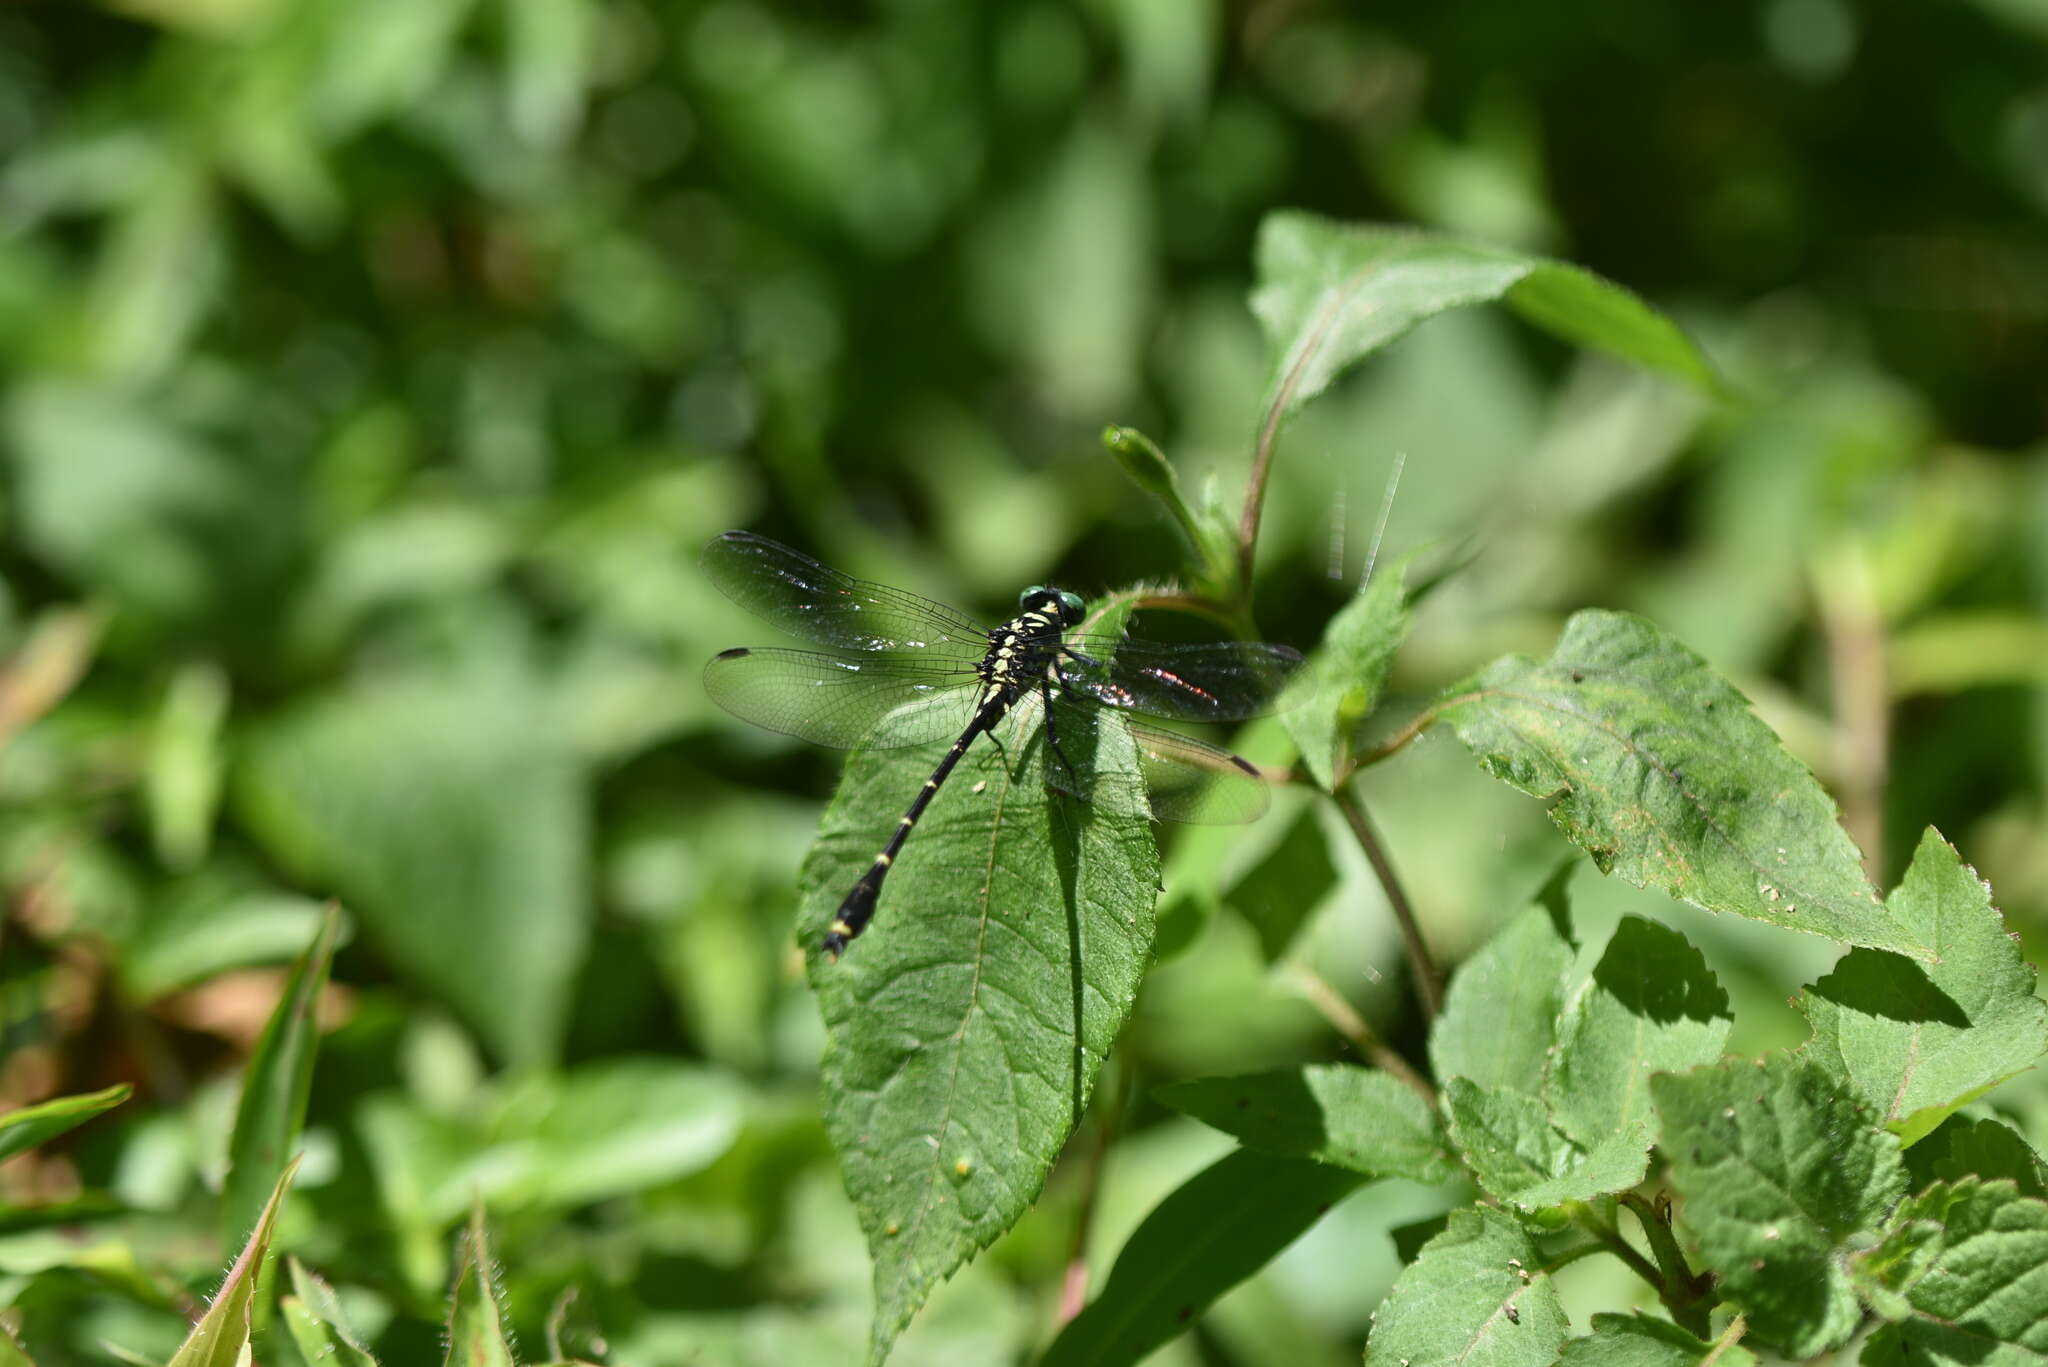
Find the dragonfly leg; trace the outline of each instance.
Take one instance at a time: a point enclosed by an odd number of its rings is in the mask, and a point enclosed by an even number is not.
[[[1061,747],[1056,728],[1054,703],[1059,693],[1048,684],[1041,684],[1040,691],[1043,715],[1043,727],[1049,748],[1066,775],[1064,790],[1075,791],[1080,775]]]

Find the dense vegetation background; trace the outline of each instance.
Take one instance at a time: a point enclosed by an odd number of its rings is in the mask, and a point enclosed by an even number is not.
[[[2048,465],[2042,445],[2048,349],[2048,12],[2037,3],[1368,7],[1172,0],[838,6],[549,0],[135,0],[0,11],[0,844],[0,1108],[129,1081],[137,1097],[59,1147],[1,1170],[0,1300],[17,1300],[44,1363],[105,1361],[104,1340],[162,1359],[227,1255],[213,1204],[238,1068],[330,894],[350,908],[286,1243],[333,1278],[392,1363],[433,1356],[452,1231],[483,1191],[518,1326],[535,1339],[566,1288],[565,1345],[650,1363],[714,1342],[761,1361],[839,1360],[865,1338],[867,1260],[816,1116],[817,1019],[790,940],[796,874],[837,758],[738,727],[702,699],[700,662],[768,634],[701,583],[692,557],[714,531],[751,526],[845,568],[996,615],[1040,578],[1089,591],[1173,572],[1174,532],[1101,451],[1106,421],[1152,432],[1191,487],[1235,498],[1250,451],[1265,358],[1244,298],[1256,225],[1275,207],[1430,226],[1581,262],[1678,314],[1743,394],[1727,405],[1564,348],[1498,312],[1462,311],[1427,325],[1288,429],[1259,558],[1261,631],[1306,645],[1357,584],[1395,457],[1406,459],[1381,556],[1469,542],[1477,558],[1426,602],[1394,680],[1413,699],[1506,649],[1545,650],[1565,612],[1590,604],[1644,611],[1734,679],[1828,785],[1886,887],[1931,821],[1961,847],[2030,945],[2048,917]],[[1289,971],[1268,972],[1252,929],[1228,913],[1197,922],[1145,989],[1113,1093],[1132,1105],[1098,1187],[1063,1169],[1026,1223],[937,1297],[899,1361],[997,1361],[1044,1339],[1082,1199],[1097,1270],[1148,1205],[1227,1145],[1143,1100],[1151,1082],[1344,1053]],[[1553,871],[1564,851],[1535,804],[1488,784],[1453,747],[1426,744],[1368,775],[1366,790],[1441,958],[1451,963]],[[1348,1205],[1168,1352],[1179,1362],[1347,1362],[1396,1264],[1387,1230],[1443,1207],[1398,1183]],[[1752,1052],[1790,1037],[1783,997],[1832,947],[1692,912],[1585,875],[1575,885],[1594,920],[1642,903],[1708,949]],[[1370,874],[1348,867],[1293,952],[1398,1045],[1418,1038],[1397,944]],[[2024,1078],[1998,1097],[2041,1138],[2048,1094]]]

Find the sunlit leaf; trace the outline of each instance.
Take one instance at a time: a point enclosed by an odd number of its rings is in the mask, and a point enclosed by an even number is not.
[[[1733,1060],[1684,1075],[1655,1076],[1650,1083],[1661,1123],[1660,1150],[1669,1158],[1682,1221],[1703,1266],[1719,1275],[1723,1294],[1745,1311],[1755,1336],[1797,1359],[1840,1345],[1855,1328],[1861,1311],[1844,1262],[1846,1254],[1875,1230],[1905,1187],[1896,1138],[1878,1127],[1851,1096],[1812,1062],[1775,1054],[1760,1064]]]
[[[134,1090],[130,1084],[122,1083],[94,1093],[62,1097],[0,1114],[0,1161],[37,1146],[126,1101]]]
[[[1926,966],[1889,953],[1855,949],[1798,1000],[1814,1031],[1803,1051],[1851,1085],[1859,1097],[1910,1146],[1963,1104],[2037,1061],[2048,1048],[2048,1007],[2035,994],[2035,976],[1990,899],[1990,890],[1932,828],[1925,832],[1905,879],[1886,902],[1893,917],[1940,957]]]
[[[1549,660],[1505,657],[1450,692],[1441,713],[1489,773],[1547,803],[1554,823],[1606,871],[1696,905],[1847,942],[1930,959],[1935,950],[1880,903],[1824,789],[1753,713],[1746,699],[1691,651],[1642,618],[1591,609],[1573,615]]]
[[[1401,337],[1419,323],[1451,308],[1503,300],[1534,323],[1573,343],[1593,346],[1711,391],[1720,385],[1702,354],[1669,319],[1621,287],[1567,263],[1399,227],[1340,223],[1293,211],[1271,214],[1261,225],[1256,251],[1257,286],[1251,304],[1265,331],[1275,359],[1263,407],[1270,428],[1328,387],[1344,370]]]
[[[242,1091],[228,1145],[229,1165],[222,1194],[221,1225],[231,1239],[250,1227],[298,1140],[308,1104],[319,1040],[316,1008],[325,985],[341,926],[340,908],[330,905],[314,940],[294,966],[244,1072]]]
[[[1967,1178],[1953,1184],[1942,1183],[1902,1205],[1881,1242],[1849,1260],[1851,1275],[1878,1312],[1893,1322],[1865,1360],[1886,1363],[2005,1365],[2037,1362],[2048,1353],[2048,1202],[2020,1195],[2011,1184]]]
[[[931,749],[877,749],[855,754],[803,874],[802,932],[828,1036],[822,1079],[829,1129],[873,1256],[876,1305],[872,1353],[879,1358],[938,1281],[1008,1228],[1027,1209],[1080,1115],[1102,1061],[1131,1008],[1152,935],[1158,868],[1134,751],[1119,721],[1105,716],[1093,754],[1080,750],[1085,737],[1061,736],[1068,760],[1094,776],[1090,803],[1055,796],[1045,787],[1043,730],[1021,727],[1004,732],[1003,747],[978,739],[936,798],[890,871],[873,924],[836,964],[815,949],[844,895],[870,863],[937,759]]]
[[[279,1208],[297,1170],[299,1160],[295,1158],[280,1174],[242,1250],[200,1321],[169,1362],[169,1367],[246,1367],[250,1359],[250,1340],[260,1269],[267,1254]]]
[[[1370,1367],[1551,1367],[1565,1338],[1568,1321],[1533,1240],[1511,1216],[1486,1206],[1453,1212],[1444,1231],[1431,1239],[1401,1274],[1376,1314],[1365,1358]]]

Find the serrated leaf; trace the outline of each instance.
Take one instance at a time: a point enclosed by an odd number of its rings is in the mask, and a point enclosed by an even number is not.
[[[1856,1327],[1860,1312],[1845,1266],[1846,1253],[1878,1224],[1905,1186],[1897,1138],[1875,1126],[1850,1093],[1811,1061],[1776,1054],[1758,1064],[1732,1060],[1687,1074],[1654,1076],[1650,1084],[1661,1124],[1660,1147],[1670,1162],[1671,1182],[1682,1199],[1681,1216],[1702,1264],[1720,1275],[1723,1292],[1746,1312],[1754,1334],[1792,1358],[1802,1358],[1841,1344]]]
[[[971,747],[892,866],[874,923],[837,964],[814,952],[809,971],[829,1035],[822,1070],[828,1127],[874,1260],[875,1313],[870,1355],[878,1360],[936,1283],[1011,1226],[1033,1200],[1083,1108],[1103,1059],[1130,1012],[1150,944],[1159,874],[1134,748],[1119,719],[1105,714],[1093,737],[1060,735],[1067,760],[1092,772],[1090,803],[1052,795],[1044,784],[1044,733],[1020,725]],[[803,873],[803,935],[815,947],[846,891],[866,869],[935,761],[929,749],[880,749],[855,753]]]
[[[293,968],[244,1072],[242,1090],[229,1140],[229,1166],[222,1191],[221,1222],[226,1238],[238,1237],[254,1220],[299,1136],[307,1108],[318,1045],[317,1003],[326,983],[341,924],[340,907],[330,904],[313,940]]]
[[[1301,692],[1279,715],[1316,782],[1327,791],[1334,791],[1350,764],[1352,729],[1377,707],[1397,651],[1408,630],[1408,598],[1405,582],[1407,562],[1404,558],[1370,579],[1330,621]]]
[[[1708,969],[1703,956],[1678,933],[1641,917],[1624,915],[1585,988],[1574,996],[1562,1019],[1559,1047],[1545,1093],[1556,1125],[1570,1138],[1589,1149],[1622,1133],[1636,1137],[1647,1152],[1653,1121],[1648,1082],[1652,1073],[1684,1071],[1719,1059],[1732,1022],[1727,996]]]
[[[241,1367],[249,1362],[253,1312],[262,1262],[267,1255],[279,1208],[297,1170],[299,1160],[295,1157],[280,1175],[247,1240],[206,1312],[168,1363],[168,1367]]]
[[[1276,962],[1288,949],[1303,923],[1339,877],[1320,821],[1313,806],[1304,806],[1292,825],[1267,854],[1232,885],[1224,897],[1230,906],[1246,919],[1259,938],[1261,954],[1268,964]]]
[[[1950,1116],[1935,1131],[1906,1151],[1908,1166],[1913,1176],[1913,1191],[1923,1190],[1933,1180],[1957,1181],[1973,1175],[1986,1180],[2013,1180],[2021,1194],[2048,1200],[2048,1167],[2034,1148],[2010,1126],[1994,1119]]]
[[[1453,1212],[1446,1227],[1400,1275],[1375,1316],[1364,1360],[1372,1367],[1551,1367],[1565,1338],[1568,1323],[1553,1284],[1528,1233],[1508,1214],[1486,1207]]]
[[[1859,1097],[1910,1145],[1965,1103],[2035,1062],[2048,1048],[2048,1006],[2034,995],[2035,977],[1990,899],[1990,891],[1935,829],[1927,829],[1899,889],[1886,902],[1895,921],[1939,955],[1939,962],[1923,966],[1892,954],[1856,949],[1804,993],[1799,1003],[1814,1032],[1801,1051],[1847,1081]]]
[[[1519,914],[1462,964],[1449,982],[1443,1010],[1430,1035],[1430,1057],[1437,1078],[1466,1077],[1484,1090],[1511,1089],[1535,1095],[1542,1089],[1574,950],[1561,892],[1552,905],[1535,905]]]
[[[515,1367],[517,1360],[510,1336],[497,1269],[491,1255],[482,1204],[475,1204],[460,1241],[458,1269],[452,1288],[443,1367]]]
[[[0,1161],[37,1146],[126,1101],[134,1090],[130,1084],[123,1083],[92,1093],[62,1097],[0,1114]]]
[[[1567,1341],[1559,1358],[1558,1367],[1696,1367],[1710,1360],[1720,1367],[1755,1367],[1756,1355],[1738,1345],[1709,1344],[1667,1320],[1644,1314],[1602,1314],[1593,1315],[1590,1334]]]
[[[1556,825],[1603,869],[1639,887],[1655,887],[1695,906],[1927,960],[1934,950],[1889,916],[1863,875],[1858,853],[1838,823],[1835,806],[1813,776],[1753,714],[1746,699],[1693,652],[1641,618],[1612,611],[1575,613],[1549,660],[1505,657],[1450,693],[1440,713],[1489,773],[1545,802]]]
[[[1124,1245],[1100,1293],[1066,1326],[1041,1361],[1041,1367],[1133,1363],[1186,1330],[1198,1314],[1224,1292],[1255,1273],[1317,1221],[1333,1205],[1366,1180],[1362,1175],[1326,1164],[1238,1150],[1199,1173],[1157,1205]]]
[[[1426,1183],[1447,1181],[1454,1171],[1451,1156],[1429,1106],[1413,1090],[1384,1073],[1352,1065],[1311,1065],[1243,1076],[1189,1080],[1156,1088],[1153,1096],[1162,1103],[1240,1139],[1246,1146],[1276,1155],[1316,1159],[1372,1176],[1400,1176]]]
[[[286,1261],[293,1292],[281,1299],[281,1309],[288,1332],[311,1367],[379,1367],[378,1361],[352,1329],[332,1288],[301,1265],[295,1257]]]
[[[399,966],[446,997],[503,1056],[516,1061],[544,1060],[556,1050],[587,933],[585,874],[588,817],[585,775],[530,681],[480,670],[474,676],[392,679],[332,694],[288,713],[255,736],[240,771],[239,799],[249,822],[275,855],[307,881],[337,887],[366,931]]]
[[[1399,227],[1338,223],[1294,210],[1270,214],[1261,224],[1254,253],[1258,283],[1250,301],[1275,356],[1263,406],[1270,428],[1322,391],[1344,370],[1396,340],[1422,321],[1453,308],[1503,300],[1533,323],[1569,341],[1601,349],[1713,392],[1721,387],[1704,357],[1675,324],[1626,289],[1562,262]]]
[[[1553,1126],[1549,1110],[1540,1096],[1507,1088],[1488,1090],[1461,1076],[1446,1081],[1442,1096],[1448,1132],[1481,1187],[1489,1194],[1507,1200],[1547,1182],[1562,1173],[1571,1145]]]
[[[1891,1351],[1907,1361],[1970,1364],[2039,1363],[2048,1353],[2048,1202],[2020,1195],[2012,1184],[1967,1178],[1952,1184],[1942,1183],[1902,1205],[1881,1243],[1851,1259],[1850,1271],[1877,1311],[1897,1322]]]

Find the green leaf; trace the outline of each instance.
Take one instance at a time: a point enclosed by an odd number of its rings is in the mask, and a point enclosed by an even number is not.
[[[1402,1272],[1376,1314],[1364,1360],[1371,1367],[1551,1367],[1564,1341],[1567,1328],[1565,1313],[1532,1239],[1512,1217],[1490,1207],[1454,1211],[1445,1230],[1425,1245],[1419,1257]]]
[[[480,1201],[473,1206],[470,1219],[459,1242],[459,1264],[452,1291],[443,1367],[515,1367],[517,1360],[509,1335],[498,1272],[490,1252],[483,1208]]]
[[[1557,1038],[1536,1093],[1524,1081],[1502,1079],[1489,1091],[1460,1076],[1450,1077],[1443,1098],[1450,1133],[1480,1184],[1495,1196],[1531,1212],[1633,1188],[1646,1174],[1652,1137],[1649,1079],[1653,1074],[1691,1068],[1718,1058],[1731,1024],[1727,999],[1698,952],[1674,931],[1638,917],[1624,916],[1589,979],[1536,1038]],[[1545,917],[1532,910],[1517,925],[1534,950],[1551,949],[1553,972],[1533,975],[1554,983],[1561,968],[1555,957],[1564,946]]]
[[[1896,1137],[1874,1126],[1852,1095],[1811,1061],[1775,1055],[1758,1064],[1730,1061],[1680,1076],[1662,1075],[1650,1080],[1673,1185],[1682,1199],[1682,1218],[1704,1266],[1720,1275],[1723,1292],[1747,1313],[1754,1333],[1789,1357],[1803,1358],[1843,1343],[1858,1323],[1859,1311],[1845,1266],[1845,1255],[1876,1226],[1902,1191],[1906,1180]]]
[[[2012,1184],[1967,1178],[1953,1184],[1940,1184],[1902,1205],[1880,1244],[1852,1258],[1849,1270],[1875,1310],[1892,1321],[1882,1359],[1918,1363],[1995,1364],[2039,1363],[2048,1353],[2048,1202],[2019,1194]]]
[[[295,1257],[286,1260],[293,1293],[282,1298],[281,1307],[288,1331],[310,1367],[378,1367],[378,1362],[349,1324],[333,1288],[305,1268]]]
[[[304,1123],[318,1047],[317,1003],[326,983],[341,926],[341,910],[331,903],[313,940],[290,973],[277,1004],[244,1071],[242,1090],[229,1143],[229,1165],[222,1194],[221,1224],[227,1238],[237,1237],[258,1215],[277,1174],[284,1168]]]
[[[0,1114],[0,1161],[37,1146],[126,1101],[134,1090],[130,1084],[123,1083],[92,1093],[62,1097]]]
[[[1973,1119],[1952,1115],[1927,1137],[1907,1150],[1907,1163],[1913,1177],[1912,1190],[1920,1190],[1936,1179],[1956,1181],[1973,1175],[1987,1180],[2012,1179],[2021,1194],[2048,1200],[2048,1166],[2027,1140],[2009,1126],[1990,1118]]]
[[[1857,1095],[1910,1146],[1965,1103],[2034,1063],[2048,1048],[2048,1006],[2034,995],[2035,977],[1990,899],[1990,891],[1933,828],[1926,831],[1905,878],[1886,903],[1896,922],[1939,955],[1939,962],[1924,966],[1891,954],[1855,949],[1803,995],[1799,1003],[1814,1032],[1801,1051],[1848,1082]]]
[[[1199,1173],[1155,1207],[1126,1243],[1099,1294],[1066,1326],[1041,1361],[1041,1367],[1133,1363],[1186,1330],[1197,1315],[1222,1294],[1263,1267],[1365,1179],[1357,1173],[1319,1163],[1238,1150]]]
[[[37,1367],[33,1360],[9,1330],[6,1324],[0,1322],[0,1367]]]
[[[1739,1345],[1710,1345],[1669,1321],[1644,1314],[1601,1314],[1592,1316],[1592,1334],[1567,1341],[1560,1356],[1557,1367],[1698,1367],[1710,1359],[1721,1367],[1755,1367],[1756,1356]]]
[[[585,942],[586,777],[534,691],[519,678],[477,675],[396,679],[365,685],[302,706],[256,734],[242,769],[239,796],[251,826],[304,881],[338,888],[366,930],[395,962],[458,1007],[502,1056],[521,1062],[548,1058],[556,1049]]]
[[[1135,751],[1119,719],[1106,714],[1094,737],[1061,734],[1068,761],[1093,772],[1092,802],[1056,797],[1044,787],[1044,733],[1019,725],[973,745],[932,804],[890,871],[874,923],[837,964],[813,951],[809,972],[829,1034],[822,1070],[828,1126],[873,1256],[876,1308],[870,1352],[878,1360],[936,1283],[1013,1224],[1035,1196],[1088,1099],[1098,1068],[1130,1012],[1150,942],[1159,876]],[[931,770],[931,750],[863,750],[852,759],[803,874],[803,935],[812,948]]]
[[[1310,1158],[1372,1176],[1398,1176],[1432,1184],[1448,1180],[1455,1172],[1445,1142],[1429,1106],[1412,1090],[1387,1074],[1352,1065],[1312,1065],[1243,1076],[1189,1080],[1154,1089],[1156,1100],[1236,1137],[1248,1147],[1279,1156]]]
[[[1622,613],[1586,611],[1573,615],[1549,660],[1505,657],[1450,693],[1440,712],[1489,773],[1547,803],[1554,822],[1605,871],[1700,907],[1927,960],[1935,953],[1914,928],[1891,919],[1865,879],[1856,850],[1838,823],[1834,804],[1804,765],[1787,753],[1738,692],[1688,649],[1643,619]]]
[[[266,1258],[279,1207],[297,1171],[299,1160],[295,1157],[280,1175],[243,1248],[204,1315],[171,1359],[167,1367],[245,1367],[249,1360],[253,1313],[262,1261]]]
[[[1553,904],[1532,906],[1513,919],[1461,965],[1449,984],[1442,1013],[1432,1031],[1429,1051],[1437,1078],[1466,1077],[1485,1090],[1509,1089],[1535,1095],[1541,1091],[1557,1029],[1567,973],[1575,952],[1560,889]]]
[[[572,136],[581,117],[595,16],[586,0],[506,0],[508,49],[507,78],[511,126],[526,142],[542,148],[559,148]]]
[[[155,721],[143,782],[155,852],[166,867],[186,873],[205,860],[218,810],[223,770],[221,735],[228,710],[228,687],[225,674],[215,664],[197,663],[186,665],[173,677]]]
[[[1349,768],[1353,728],[1377,707],[1399,647],[1409,628],[1409,600],[1405,583],[1407,562],[1404,558],[1368,580],[1329,623],[1305,686],[1306,696],[1280,713],[1282,721],[1301,752],[1304,763],[1324,790],[1334,791]]]
[[[1648,1084],[1652,1073],[1682,1071],[1718,1060],[1732,1023],[1727,997],[1708,969],[1702,955],[1675,931],[1639,917],[1624,915],[1586,986],[1574,996],[1562,1019],[1559,1046],[1545,1092],[1556,1124],[1564,1134],[1588,1149],[1620,1133],[1635,1136],[1646,1153],[1651,1139],[1652,1113]]]
[[[1441,1098],[1450,1136],[1483,1189],[1492,1196],[1519,1201],[1521,1194],[1536,1191],[1564,1172],[1572,1147],[1553,1125],[1548,1107],[1538,1095],[1505,1087],[1488,1091],[1464,1077],[1451,1077],[1446,1083]]]
[[[1269,965],[1287,952],[1301,926],[1339,878],[1321,823],[1313,806],[1304,806],[1288,830],[1265,856],[1233,884],[1225,894],[1226,902],[1252,926],[1259,938],[1261,954]]]
[[[1621,287],[1563,262],[1397,227],[1337,223],[1293,210],[1271,214],[1262,222],[1255,251],[1258,285],[1250,299],[1275,357],[1263,407],[1269,427],[1285,419],[1351,366],[1401,337],[1419,323],[1451,308],[1504,300],[1533,323],[1569,341],[1593,346],[1716,393],[1722,388],[1706,360],[1673,322]]]

